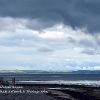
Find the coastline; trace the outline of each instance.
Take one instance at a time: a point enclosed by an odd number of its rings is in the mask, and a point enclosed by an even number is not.
[[[47,85],[52,84],[65,85],[81,85],[93,87],[100,87],[100,83],[99,79],[98,81],[88,80],[74,80],[76,81],[69,80],[71,81],[67,80],[69,81],[64,80],[66,81],[62,80],[48,81],[42,81],[38,80],[36,81],[16,81],[16,84],[49,84]]]
[[[7,85],[4,89],[3,87],[2,90],[7,90],[7,91],[11,90],[18,91],[29,90],[33,92],[25,92],[19,93],[21,92],[13,93],[0,93],[0,100],[7,100],[5,99],[10,100],[100,100],[100,87],[98,87],[92,86],[92,87],[88,85],[79,85],[71,84],[73,85],[69,84],[71,85],[57,84],[42,84],[38,83],[34,84],[36,83],[29,84],[25,83],[27,84],[22,83],[18,84],[16,82],[15,86],[12,87],[16,87],[14,88],[7,88]],[[11,86],[13,85],[9,85]],[[40,92],[41,91],[43,92]]]

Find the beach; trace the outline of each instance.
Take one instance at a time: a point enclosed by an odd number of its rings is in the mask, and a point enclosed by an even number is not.
[[[18,83],[17,85],[17,82],[15,86],[4,86],[0,87],[0,100],[100,100],[100,87],[91,86],[87,85],[72,85],[56,84],[43,84],[31,83],[33,84],[29,83],[30,84],[26,83],[27,84],[23,83]]]
[[[82,74],[55,74],[45,73],[47,74],[41,73],[32,74],[20,73],[1,73],[0,76],[0,100],[100,100],[100,75],[98,74],[87,74],[89,75],[84,74],[80,75]]]

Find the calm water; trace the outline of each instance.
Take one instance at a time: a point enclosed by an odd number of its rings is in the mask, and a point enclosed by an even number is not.
[[[93,74],[1,74],[0,77],[2,77],[7,80],[11,80],[12,77],[15,77],[17,79],[15,80],[22,81],[52,81],[59,80],[70,81],[87,80],[100,81],[100,75],[98,74],[99,75]]]

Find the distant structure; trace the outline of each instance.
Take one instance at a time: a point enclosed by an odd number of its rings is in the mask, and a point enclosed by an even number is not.
[[[3,85],[7,86],[11,85],[15,86],[16,83],[15,78],[16,77],[12,78],[12,83],[9,83],[6,79],[5,81],[3,77],[0,77],[0,86]]]
[[[0,85],[8,85],[6,86],[10,85],[8,81],[4,81],[3,77],[0,77]]]
[[[15,86],[16,81],[15,83],[15,78],[16,77],[12,78],[12,85]]]
[[[4,84],[3,77],[1,77],[0,80],[0,85],[3,85]]]

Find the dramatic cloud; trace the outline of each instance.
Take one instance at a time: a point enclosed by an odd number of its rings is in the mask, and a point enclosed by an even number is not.
[[[100,62],[100,9],[100,1],[98,0],[93,1],[89,0],[83,0],[85,1],[79,0],[8,0],[0,0],[0,68],[2,69],[6,68],[7,69],[26,69],[57,70],[79,70],[83,69],[94,70],[99,70]]]
[[[100,31],[100,12],[100,1],[98,0],[93,1],[89,0],[58,0],[60,1],[56,0],[8,0],[10,1],[4,0],[0,0],[0,16],[5,16],[17,17],[37,19],[38,18],[41,22],[45,23],[35,28],[42,28],[49,27],[55,24],[55,23],[62,22],[65,24],[70,26],[74,28],[77,27],[81,27],[79,28],[86,27],[87,27],[89,31],[93,33],[98,32]]]
[[[100,56],[100,48],[98,43],[99,33],[92,35],[88,32],[86,28],[79,29],[78,27],[74,29],[71,26],[65,25],[62,23],[58,23],[48,28],[38,30],[34,28],[30,28],[29,25],[30,27],[32,23],[35,24],[42,24],[41,22],[39,23],[40,22],[36,19],[24,18],[1,17],[0,19],[1,21],[0,26],[0,64],[1,66],[5,66],[7,68],[7,66],[14,66],[13,68],[12,67],[8,67],[10,69],[19,69],[23,69],[23,66],[25,66],[25,69],[40,69],[45,70],[48,66],[48,70],[64,70],[68,71],[69,70],[88,69],[96,69],[100,64],[99,62]],[[14,67],[16,66],[20,66],[18,67]],[[5,67],[1,68],[4,69],[4,68]]]

